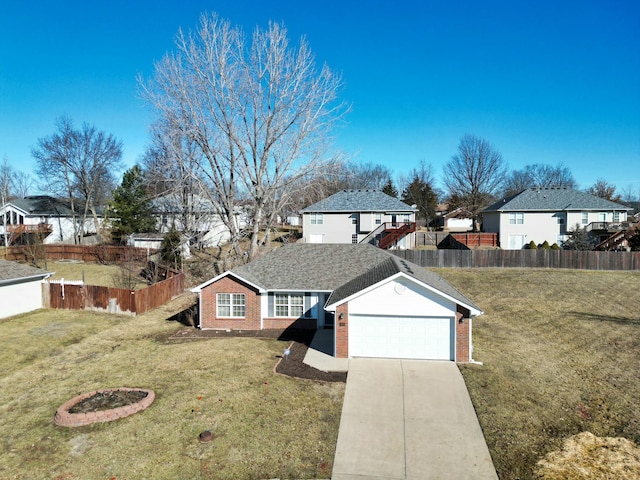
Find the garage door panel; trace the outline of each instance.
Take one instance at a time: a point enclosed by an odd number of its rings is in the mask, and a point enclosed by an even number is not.
[[[371,316],[351,315],[349,319],[349,355],[353,357],[375,357],[449,360],[454,360],[453,343],[454,322],[452,318]]]

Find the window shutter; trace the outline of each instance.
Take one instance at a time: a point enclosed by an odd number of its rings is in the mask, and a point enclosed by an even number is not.
[[[270,292],[269,294],[268,292],[268,317],[274,317],[274,302],[275,298],[274,293]]]

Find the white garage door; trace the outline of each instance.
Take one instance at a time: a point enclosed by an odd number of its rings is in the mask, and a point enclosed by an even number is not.
[[[349,356],[356,357],[401,358],[416,359],[454,360],[454,318],[404,317],[372,316],[349,315]]]

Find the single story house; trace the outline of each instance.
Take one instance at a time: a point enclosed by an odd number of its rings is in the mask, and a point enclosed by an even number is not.
[[[156,198],[151,201],[153,215],[156,219],[156,230],[163,234],[168,232],[172,226],[186,237],[186,247],[188,252],[189,244],[198,248],[216,247],[229,241],[230,237],[229,229],[222,220],[214,204],[208,199],[196,194],[179,195],[175,194],[168,194]],[[242,230],[247,224],[246,212],[242,209],[237,207],[234,218],[237,228]]]
[[[632,210],[630,207],[577,190],[564,187],[550,187],[548,188],[530,188],[510,197],[497,201],[482,212],[483,232],[499,233],[499,246],[504,249],[521,249],[532,240],[538,245],[546,241],[550,244],[557,243],[560,247],[577,226],[586,229],[598,244],[620,229],[624,229],[627,222],[627,213]]]
[[[52,274],[41,269],[18,263],[5,260],[0,260],[0,318],[5,318],[38,309],[43,307],[42,290],[42,282]]]
[[[472,319],[483,313],[478,306],[435,273],[369,244],[311,244],[297,243],[283,246],[245,265],[223,273],[191,290],[199,296],[199,329],[259,330],[267,329],[308,328],[315,329],[332,328],[334,333],[334,356],[341,358],[368,357],[446,360],[461,362],[472,361]]]
[[[14,199],[6,203],[0,212],[0,238],[6,238],[6,244],[21,243],[28,243],[32,241],[30,237],[38,236],[37,241],[41,241],[46,244],[56,243],[73,242],[75,232],[83,236],[97,234],[97,229],[93,218],[90,214],[82,224],[83,209],[77,201],[75,207],[75,223],[70,202],[66,200],[43,195]],[[98,207],[96,212],[100,217],[104,213],[102,207]]]
[[[415,247],[416,215],[417,207],[409,205],[378,190],[343,190],[301,210],[302,215],[303,237],[304,243],[335,243],[346,244],[371,243],[383,248],[397,248],[406,249]]]

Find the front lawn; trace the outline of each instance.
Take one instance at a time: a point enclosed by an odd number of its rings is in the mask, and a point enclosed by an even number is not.
[[[0,353],[0,443],[0,478],[114,479],[239,478],[330,478],[345,384],[294,379],[274,373],[274,365],[287,343],[275,339],[223,338],[188,340],[168,340],[169,335],[184,326],[165,320],[191,302],[193,298],[181,297],[167,306],[135,318],[83,312],[43,310],[0,321],[3,339],[10,347]],[[118,421],[77,428],[56,427],[52,416],[61,404],[77,395],[98,389],[124,387],[152,388],[157,396],[154,403],[144,411]],[[215,437],[210,443],[200,443],[197,436],[205,430],[211,430]]]
[[[601,272],[564,270],[478,269],[472,270],[448,269],[437,271],[480,306],[486,312],[474,321],[474,358],[485,365],[462,365],[461,369],[475,407],[497,470],[501,480],[534,479],[536,463],[545,455],[562,447],[563,440],[582,432],[590,432],[599,437],[623,437],[640,444],[640,377],[638,366],[640,355],[640,272]]]

